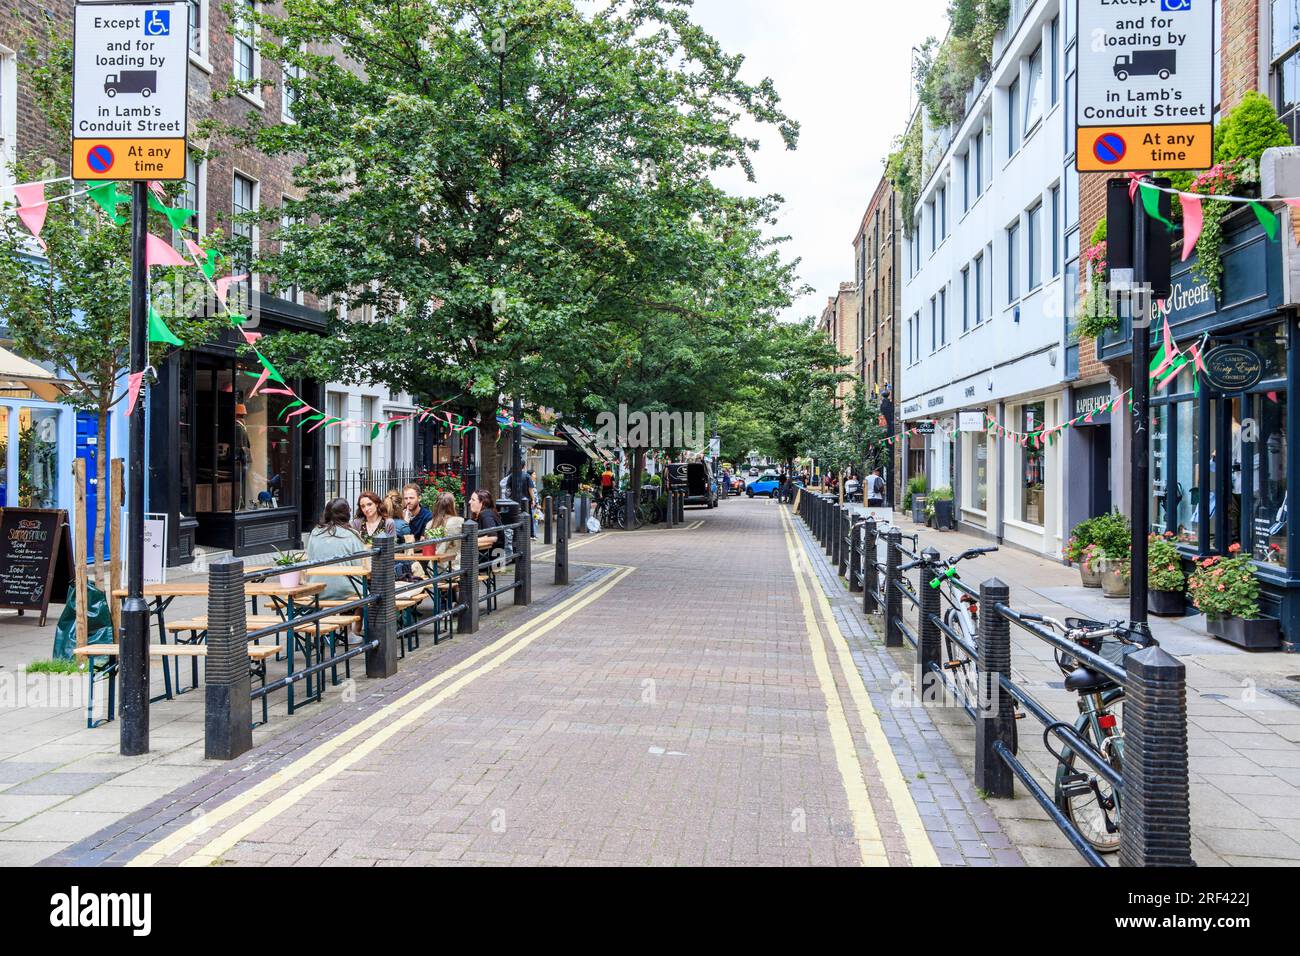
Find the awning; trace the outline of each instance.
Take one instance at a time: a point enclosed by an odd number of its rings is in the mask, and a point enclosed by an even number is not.
[[[72,388],[73,383],[62,379],[52,373],[4,348],[0,348],[0,389],[21,387],[30,391],[42,400],[50,402],[57,401]]]
[[[562,447],[566,444],[564,440],[535,424],[524,420],[522,424],[521,432],[524,443],[537,446],[556,447]],[[509,419],[498,414],[497,418],[498,424],[504,428],[509,426]]]
[[[590,460],[600,463],[613,463],[617,461],[616,457],[608,450],[601,446],[595,435],[577,425],[560,424],[559,433],[565,437],[572,445],[587,456]]]

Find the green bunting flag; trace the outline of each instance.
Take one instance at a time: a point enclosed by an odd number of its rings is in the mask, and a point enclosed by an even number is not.
[[[375,423],[372,428],[370,439],[372,443],[377,439],[382,429],[382,425]]]
[[[1143,205],[1147,215],[1161,222],[1170,230],[1174,228],[1173,224],[1161,214],[1159,206],[1159,191],[1145,187],[1141,189]]]
[[[343,419],[339,418],[330,418],[323,423],[322,427],[328,427],[334,424],[342,423]]]
[[[123,225],[128,221],[127,217],[119,215],[116,210],[117,204],[131,201],[131,195],[119,192],[117,182],[107,182],[87,190],[87,195],[118,225]]]
[[[255,354],[261,363],[263,367],[269,374],[269,379],[287,387],[287,383],[278,371],[261,353],[254,349]]]
[[[151,305],[148,312],[148,341],[168,344],[180,347],[184,347],[184,342],[172,332]]]
[[[295,400],[285,405],[281,410],[277,418],[283,418],[285,414],[292,409],[306,404],[304,402],[296,398]]]
[[[1271,241],[1276,241],[1278,234],[1278,218],[1273,212],[1258,202],[1252,201],[1250,205],[1263,228]]]
[[[239,313],[229,312],[227,316],[231,325],[238,326],[248,321],[247,317]]]
[[[165,216],[174,230],[181,230],[189,219],[196,215],[196,211],[180,207],[172,208],[163,204],[153,192],[149,190],[148,195],[149,207]]]
[[[207,279],[211,280],[214,276],[217,268],[219,257],[219,253],[215,248],[207,251],[206,261],[200,263],[201,270]]]
[[[318,413],[318,414],[302,417],[297,423],[297,427],[301,429],[302,426],[311,422],[323,419],[326,417],[322,414]]]

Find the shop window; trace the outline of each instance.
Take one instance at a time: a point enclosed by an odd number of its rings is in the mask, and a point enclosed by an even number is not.
[[[0,405],[0,507],[9,505],[8,441],[9,427],[9,408]]]
[[[1287,420],[1284,390],[1255,396],[1254,405],[1258,440],[1254,444],[1253,505],[1251,515],[1251,531],[1252,555],[1257,561],[1285,566],[1287,562],[1287,536],[1288,512],[1286,465],[1288,449]]]
[[[201,513],[243,511],[292,505],[295,500],[293,461],[294,422],[282,420],[290,400],[287,396],[259,394],[251,397],[247,394],[258,371],[251,362],[199,361],[195,377],[196,457],[196,511]]]
[[[988,442],[987,435],[983,433],[971,433],[970,479],[967,483],[969,490],[967,502],[969,508],[981,511],[987,511],[988,478]]]
[[[1149,533],[1162,534],[1169,527],[1169,450],[1170,446],[1169,405],[1163,404],[1151,408],[1150,451],[1151,455],[1150,478],[1150,492],[1151,496]]]
[[[1021,486],[1020,519],[1032,525],[1044,525],[1045,448],[1036,446],[1028,441],[1021,449],[1021,469],[1020,482]],[[1040,430],[1045,422],[1045,403],[1040,402],[1022,406],[1020,431],[1030,433]]]
[[[29,408],[18,409],[19,472],[17,506],[25,508],[53,508],[57,506],[58,460],[58,411],[53,409]]]

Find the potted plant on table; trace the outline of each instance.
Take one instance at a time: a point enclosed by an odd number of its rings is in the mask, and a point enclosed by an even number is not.
[[[1229,549],[1229,557],[1211,556],[1197,561],[1195,570],[1188,581],[1188,588],[1194,604],[1207,617],[1207,629],[1210,634],[1247,649],[1276,649],[1280,644],[1278,619],[1260,616],[1259,600],[1260,588],[1251,559],[1242,553],[1240,545],[1234,543]]]
[[[1181,558],[1170,531],[1162,535],[1150,535],[1148,549],[1148,608],[1151,613],[1160,616],[1183,616],[1186,610],[1185,577],[1182,569]]]
[[[277,550],[276,556],[273,560],[273,565],[279,568],[290,568],[303,563],[305,559],[305,553],[297,551],[281,551]],[[293,588],[298,587],[301,581],[301,572],[296,570],[292,571],[284,570],[279,575],[281,585],[287,588]]]
[[[424,540],[439,541],[445,538],[447,534],[445,526],[437,526],[435,527],[429,527],[424,534]],[[422,556],[429,557],[435,557],[438,546],[437,543],[421,547]]]

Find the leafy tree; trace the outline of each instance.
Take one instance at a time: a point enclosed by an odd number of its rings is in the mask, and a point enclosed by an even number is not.
[[[286,0],[273,12],[248,15],[264,58],[286,65],[286,83],[294,92],[294,124],[264,125],[253,117],[241,137],[268,154],[302,156],[293,173],[306,198],[286,204],[293,224],[281,231],[282,245],[257,266],[285,283],[375,309],[376,323],[332,321],[324,344],[282,334],[266,344],[274,358],[305,357],[290,368],[320,379],[371,380],[419,395],[466,394],[479,411],[484,475],[499,473],[495,412],[503,394],[569,412],[587,408],[579,383],[605,381],[597,393],[605,403],[623,392],[611,375],[610,344],[636,339],[653,320],[707,323],[721,312],[732,316],[772,262],[744,263],[734,256],[753,244],[735,241],[732,226],[746,230],[768,207],[728,199],[709,182],[715,169],[740,165],[749,175],[756,142],[744,129],[753,122],[775,125],[793,149],[798,127],[781,112],[770,80],[751,85],[738,78],[742,58],[724,53],[675,0],[618,0],[587,16],[572,0]],[[632,367],[663,349],[625,356]]]
[[[118,222],[108,216],[98,205],[83,198],[49,203],[41,237],[46,245],[43,251],[14,214],[0,215],[0,314],[6,318],[15,347],[22,355],[53,366],[76,387],[61,400],[70,406],[96,413],[100,438],[106,436],[109,411],[124,398],[129,356],[130,248],[129,203],[118,206]],[[51,34],[43,44],[29,43],[24,56],[35,98],[49,127],[62,141],[71,137],[71,43]],[[90,555],[95,567],[95,586],[106,591],[107,569],[100,556],[108,504],[108,444],[104,443],[96,457],[97,504],[96,529]],[[172,331],[185,341],[203,341],[211,334],[214,320],[191,316],[183,306],[157,303]],[[18,183],[52,177],[54,172],[29,155],[12,164]],[[154,344],[151,360],[160,361],[167,348]],[[173,270],[166,270],[166,278],[177,279]],[[173,288],[183,288],[183,283],[171,282]]]
[[[767,344],[767,357],[758,377],[760,398],[756,404],[771,435],[770,453],[788,466],[821,440],[831,418],[822,406],[832,406],[835,389],[838,383],[850,377],[839,369],[849,362],[824,333],[816,330],[812,318],[800,323],[782,323],[774,327]]]

